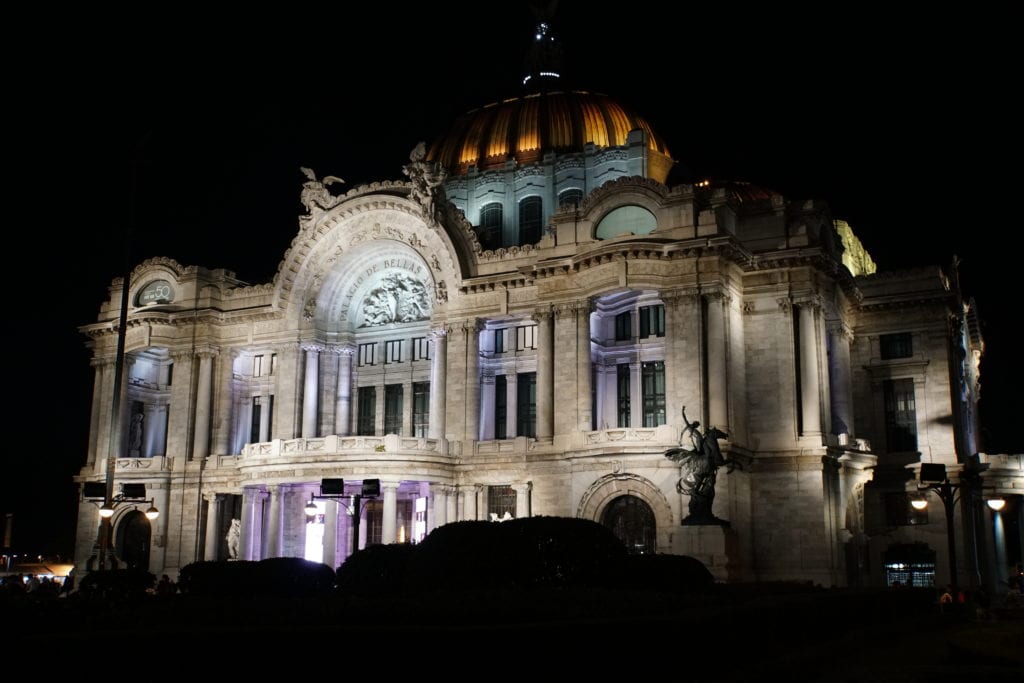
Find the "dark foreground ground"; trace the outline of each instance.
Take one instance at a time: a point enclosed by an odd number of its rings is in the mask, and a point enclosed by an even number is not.
[[[58,598],[42,601],[0,600],[3,639],[0,643],[0,664],[27,665],[40,674],[61,670],[83,673],[95,664],[114,676],[155,681],[232,674],[262,679],[286,665],[289,677],[373,678],[442,677],[452,680],[544,680],[564,676],[607,679],[623,677],[693,681],[1007,681],[1024,682],[1024,608],[991,610],[987,615],[966,609],[954,615],[939,613],[931,591],[908,589],[889,591],[811,590],[787,592],[759,591],[755,585],[706,595],[667,595],[649,592],[555,590],[522,592],[439,594],[409,598],[358,599],[337,595],[308,598],[203,598],[181,595],[117,603]]]

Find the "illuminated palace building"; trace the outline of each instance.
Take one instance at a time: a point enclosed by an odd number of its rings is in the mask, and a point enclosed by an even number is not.
[[[854,233],[821,202],[739,182],[669,183],[674,160],[653,126],[607,95],[562,88],[554,74],[535,74],[521,95],[468,112],[435,140],[411,151],[400,179],[335,191],[332,180],[306,168],[297,232],[272,281],[251,285],[226,272],[155,256],[134,267],[127,282],[115,277],[95,323],[82,327],[96,372],[88,452],[77,483],[141,485],[160,515],[150,521],[138,505],[118,505],[111,520],[109,559],[173,576],[192,561],[302,557],[339,567],[356,547],[415,542],[447,522],[544,516],[578,517],[607,524],[632,552],[697,556],[723,581],[804,580],[828,586],[947,582],[950,570],[945,507],[926,483],[946,478],[921,465],[942,465],[960,499],[953,513],[960,583],[997,580],[1019,559],[1022,476],[1015,457],[979,454],[976,408],[982,343],[972,301],[961,298],[955,272],[938,267],[880,273]],[[666,451],[690,444],[686,418],[724,433],[711,517],[693,519],[688,474]],[[82,498],[77,527],[76,567],[86,572],[98,562],[97,507]],[[999,493],[1007,503],[997,514],[983,503]],[[128,322],[122,335],[118,323],[125,294]],[[921,494],[933,503],[921,511],[910,505]]]

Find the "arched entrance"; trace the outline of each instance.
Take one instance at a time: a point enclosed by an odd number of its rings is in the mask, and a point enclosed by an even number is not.
[[[656,525],[654,512],[646,502],[638,497],[628,494],[617,497],[607,505],[602,515],[601,523],[612,530],[616,537],[622,541],[630,554],[652,554],[656,552]]]
[[[117,554],[129,569],[149,570],[151,535],[152,531],[150,522],[143,513],[136,510],[127,513],[118,527],[116,543]]]

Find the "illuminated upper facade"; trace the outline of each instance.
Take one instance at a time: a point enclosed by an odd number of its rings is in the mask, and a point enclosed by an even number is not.
[[[913,524],[907,496],[920,463],[945,463],[954,478],[977,452],[977,371],[982,347],[973,304],[960,299],[954,275],[939,268],[880,273],[848,225],[834,219],[826,204],[742,183],[666,184],[649,161],[663,151],[647,126],[609,133],[607,148],[554,150],[530,162],[516,146],[501,149],[503,171],[486,170],[485,125],[469,145],[461,123],[438,144],[415,148],[404,168],[408,181],[372,183],[336,195],[307,168],[299,228],[271,283],[245,284],[232,273],[154,257],[136,266],[129,280],[123,414],[112,420],[123,281],[115,277],[95,323],[83,327],[96,371],[89,448],[78,482],[104,481],[109,467],[116,483],[142,483],[162,514],[153,522],[127,504],[113,518],[115,556],[126,562],[171,575],[191,561],[299,555],[338,567],[354,549],[374,543],[414,542],[447,521],[541,515],[583,517],[609,525],[631,550],[698,556],[722,580],[808,580],[828,585],[883,584],[898,575],[898,561],[924,542],[936,581],[945,582],[945,532],[939,505],[924,513],[931,524]],[[713,514],[729,524],[687,524],[688,495],[676,487],[683,473],[664,453],[680,444],[684,407],[689,418],[727,433],[721,450],[739,466],[719,475]],[[524,243],[506,224],[510,245],[491,249],[481,239],[479,180],[518,207],[535,177],[544,179],[541,230]],[[574,202],[555,203],[573,168],[603,168],[596,159],[609,152],[623,152],[614,172],[581,184]],[[81,505],[75,563],[84,571],[95,560],[96,508]],[[986,487],[1011,494],[1023,484],[1004,458],[982,455]],[[374,483],[354,525],[350,497]],[[475,150],[477,174],[459,164],[466,149]],[[508,129],[528,100],[508,103]],[[340,493],[321,490],[323,480],[343,480]],[[578,107],[597,97],[572,95]]]

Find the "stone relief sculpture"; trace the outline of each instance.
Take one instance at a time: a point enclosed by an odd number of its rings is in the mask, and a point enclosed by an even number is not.
[[[727,521],[717,518],[712,512],[718,468],[726,464],[730,473],[737,463],[723,458],[717,440],[728,438],[728,434],[714,427],[709,428],[702,434],[699,429],[700,425],[698,421],[689,422],[683,406],[682,413],[685,426],[680,439],[680,446],[666,450],[665,456],[678,463],[686,471],[676,484],[677,492],[690,496],[689,507],[689,514],[681,523],[685,525],[728,525]],[[692,448],[686,448],[681,444],[688,432]]]
[[[230,559],[238,559],[239,546],[240,540],[240,519],[232,519],[231,524],[226,536],[228,555]]]
[[[426,161],[426,150],[425,143],[420,141],[410,154],[410,162],[403,167],[403,173],[410,178],[412,186],[412,198],[422,206],[430,217],[434,217],[435,206],[443,191],[441,187],[448,174],[439,163]]]
[[[301,202],[311,216],[321,213],[340,203],[340,197],[336,197],[328,190],[328,186],[337,183],[345,183],[342,179],[335,176],[326,176],[322,180],[318,180],[313,170],[306,167],[300,167],[301,172],[306,176],[307,180],[304,184],[300,196]]]
[[[369,292],[362,304],[363,323],[359,327],[369,327],[393,323],[413,322],[430,318],[431,304],[428,291],[422,282],[402,273],[392,273],[384,278],[378,286]]]

